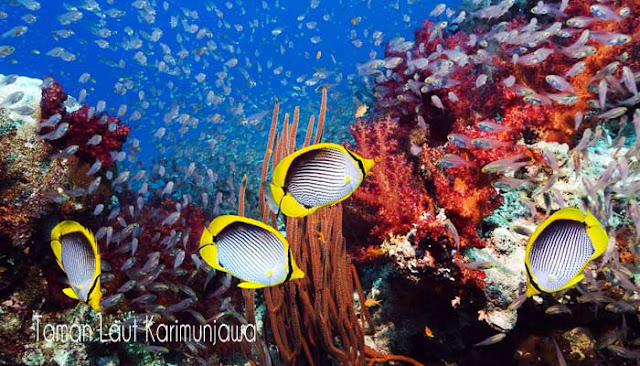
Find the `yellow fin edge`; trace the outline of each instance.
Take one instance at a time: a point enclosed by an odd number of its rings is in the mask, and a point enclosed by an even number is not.
[[[65,295],[73,299],[78,300],[80,299],[78,297],[74,290],[70,287],[66,287],[68,288],[64,288],[62,291]]]

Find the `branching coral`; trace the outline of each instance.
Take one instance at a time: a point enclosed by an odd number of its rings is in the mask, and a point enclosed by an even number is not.
[[[351,128],[356,144],[355,150],[362,155],[373,159],[377,162],[370,175],[365,178],[366,184],[355,192],[353,204],[348,206],[348,210],[352,211],[357,219],[348,222],[353,235],[349,234],[353,244],[364,244],[356,241],[359,234],[372,235],[378,238],[385,238],[391,233],[408,231],[421,215],[427,212],[433,212],[433,204],[422,184],[417,178],[412,165],[407,163],[408,157],[395,138],[398,128],[397,124],[389,119],[385,119],[375,124],[369,124],[363,121],[354,124]],[[368,225],[368,232],[353,231],[357,226]]]
[[[359,312],[353,299],[356,293],[361,302],[364,297],[356,269],[352,264],[344,244],[342,225],[342,205],[321,209],[309,216],[297,219],[288,218],[286,228],[291,252],[301,270],[306,273],[304,278],[274,287],[265,288],[264,293],[269,323],[268,332],[278,348],[280,358],[286,365],[296,365],[304,360],[311,365],[322,364],[331,360],[341,365],[360,365],[397,360],[416,365],[421,365],[412,359],[405,357],[381,354],[366,346],[364,340],[365,331],[375,332],[367,307],[360,305]],[[296,108],[291,125],[287,114],[278,139],[275,135],[279,105],[276,103],[261,180],[265,181],[269,165],[275,166],[279,160],[296,150],[295,139],[299,116]],[[324,89],[322,105],[314,142],[319,142],[322,134],[326,108],[326,89]],[[253,294],[245,292],[245,304],[247,308],[247,318],[253,318]],[[305,147],[311,142],[313,127],[312,118],[304,143]],[[263,219],[266,223],[270,219],[276,224],[275,217],[263,208]],[[259,349],[260,359],[265,357],[263,350]],[[260,198],[264,203],[264,191]]]
[[[535,18],[519,15],[505,21],[477,22],[469,18],[500,17],[478,11],[452,27],[446,28],[446,22],[425,21],[415,32],[415,42],[395,39],[387,44],[384,60],[373,60],[359,67],[360,75],[375,77],[376,119],[369,127],[358,121],[351,130],[360,148],[370,150],[369,146],[393,146],[402,163],[389,157],[392,166],[383,168],[391,176],[400,171],[405,172],[402,181],[410,183],[402,188],[410,191],[414,185],[427,192],[431,199],[416,195],[399,201],[410,209],[428,201],[426,213],[442,208],[457,230],[460,247],[483,247],[483,220],[501,204],[501,197],[494,187],[505,173],[518,170],[522,165],[545,163],[539,152],[529,147],[539,140],[578,143],[574,134],[609,118],[596,116],[612,109],[621,100],[629,106],[638,103],[629,93],[627,83],[622,79],[623,65],[631,70],[636,66],[638,26],[632,23],[639,11],[638,4],[630,4],[620,22],[590,18],[590,24],[584,27],[564,24],[570,17],[591,16],[589,6],[574,4],[558,12],[558,4],[548,4],[554,10],[540,14]],[[375,185],[365,186],[361,193],[353,196],[360,217],[371,220],[373,213],[378,212],[378,203],[364,195]],[[373,219],[370,227],[384,227],[383,232],[407,233],[408,222],[387,214]],[[383,185],[374,188],[378,197],[397,197],[399,190]],[[598,84],[609,84],[605,106],[599,106]],[[518,158],[497,168],[482,170],[487,164],[511,157]],[[385,115],[398,121],[393,133],[381,134],[389,122]],[[522,14],[516,11],[509,12],[511,2],[501,14]],[[405,215],[417,225],[418,214]],[[557,80],[565,78],[569,86],[564,86]]]

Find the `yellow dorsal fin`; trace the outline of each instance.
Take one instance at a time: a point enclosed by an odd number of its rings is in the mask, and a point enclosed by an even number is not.
[[[59,240],[55,239],[56,240],[51,240],[51,247],[55,257],[56,261],[61,269],[64,271],[64,269],[61,260],[61,255],[62,250],[61,243]]]
[[[361,158],[366,173],[368,174],[371,170],[375,164],[375,161],[371,159]]]

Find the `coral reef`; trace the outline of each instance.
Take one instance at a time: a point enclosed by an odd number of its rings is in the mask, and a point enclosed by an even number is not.
[[[304,278],[274,287],[265,288],[264,295],[268,320],[263,336],[269,334],[278,351],[274,361],[294,366],[305,361],[310,365],[332,362],[342,365],[360,365],[396,361],[403,361],[412,365],[422,364],[408,357],[382,353],[365,343],[365,333],[374,334],[375,330],[368,309],[364,304],[364,296],[356,267],[352,264],[344,243],[342,224],[342,205],[338,204],[331,207],[323,208],[306,217],[287,220],[286,236],[291,248],[291,254],[300,268],[305,274]],[[264,161],[262,179],[264,183],[270,165],[276,166],[279,160],[296,150],[296,132],[299,117],[297,107],[291,125],[286,114],[279,139],[275,135],[278,119],[279,104],[276,102]],[[320,115],[315,134],[315,142],[321,142],[326,109],[326,87],[323,91]],[[245,292],[246,319],[254,319],[254,293]],[[263,221],[268,223],[270,218],[273,225],[277,227],[276,217],[263,207]],[[258,345],[256,362],[264,363],[268,356]],[[311,119],[303,147],[311,142],[313,119]],[[241,190],[240,207],[244,206],[244,192]],[[261,192],[260,202],[265,202],[264,191]],[[359,310],[356,306],[354,295],[359,299]],[[276,145],[274,151],[269,148]]]
[[[350,242],[355,246],[367,244],[357,240],[361,237],[371,235],[379,239],[385,239],[389,234],[407,232],[423,213],[433,212],[433,202],[416,176],[411,165],[407,164],[408,156],[402,149],[396,139],[398,133],[399,125],[388,119],[384,119],[373,125],[361,121],[351,126],[351,130],[355,140],[357,150],[361,155],[373,158],[376,162],[369,176],[365,178],[366,184],[360,189],[354,192],[355,204],[348,207],[358,219],[348,223],[352,229],[349,235]]]
[[[366,180],[363,189],[347,202],[347,222],[366,222],[350,239],[359,260],[380,262],[386,256],[399,274],[417,284],[430,283],[438,294],[446,281],[460,292],[453,306],[461,306],[495,331],[519,334],[518,314],[523,312],[530,322],[546,309],[552,313],[576,303],[605,304],[612,313],[636,310],[637,282],[627,282],[636,278],[638,251],[632,238],[640,219],[637,203],[637,159],[640,112],[633,109],[638,106],[638,18],[640,7],[637,3],[604,5],[512,2],[506,1],[484,8],[470,9],[455,22],[426,20],[415,32],[415,41],[396,38],[387,43],[383,60],[374,59],[357,67],[367,83],[373,79],[374,113],[367,121],[359,120],[351,127],[358,153],[374,155],[381,164],[376,176]],[[588,209],[606,225],[611,239],[603,261],[587,270],[587,285],[560,294],[537,296],[518,310],[516,305],[525,286],[524,251],[528,236],[549,213],[567,206]],[[554,346],[549,337],[559,337],[544,328],[544,346],[534,352],[555,361]],[[617,357],[634,358],[625,339],[619,337],[609,351]],[[567,340],[572,341],[583,336],[567,333]],[[583,324],[594,314],[580,314]],[[520,345],[526,348],[537,341],[530,339]],[[589,351],[588,362],[594,362],[592,344]],[[603,333],[591,325],[586,332]],[[477,323],[472,323],[479,334],[484,332]],[[566,351],[569,344],[558,341]]]
[[[0,234],[5,245],[23,249],[30,240],[40,219],[52,211],[47,193],[63,187],[68,179],[70,163],[49,159],[52,149],[46,142],[37,138],[37,124],[39,119],[40,87],[42,80],[19,77],[12,84],[0,86],[0,100],[14,93],[24,93],[23,97],[9,108],[0,108],[0,141],[3,145],[0,149]],[[11,110],[26,107],[33,109],[32,114],[24,115]],[[6,80],[6,76],[1,77]]]
[[[61,217],[78,220],[95,232],[102,255],[102,288],[107,294],[101,304],[106,323],[137,316],[154,315],[157,323],[179,322],[192,325],[216,322],[236,322],[232,305],[240,300],[240,294],[225,296],[232,283],[230,276],[215,276],[215,272],[200,260],[197,250],[200,231],[205,220],[201,209],[191,204],[186,197],[179,201],[161,190],[151,192],[141,173],[129,179],[130,172],[113,169],[130,128],[104,113],[94,115],[94,107],[69,105],[71,99],[53,79],[40,80],[18,77],[0,89],[0,100],[17,91],[25,94],[8,108],[0,109],[0,138],[2,142],[0,178],[2,205],[0,232],[6,244],[1,253],[0,291],[11,299],[2,303],[0,317],[4,325],[2,347],[15,352],[2,358],[5,362],[31,364],[89,364],[89,354],[104,354],[102,363],[118,362],[135,359],[161,363],[164,348],[147,349],[145,345],[107,345],[97,341],[89,350],[86,342],[44,342],[33,337],[35,329],[26,329],[37,312],[42,315],[42,323],[86,324],[97,330],[95,315],[87,306],[62,295],[64,275],[52,257],[48,243],[48,231]],[[213,362],[238,351],[236,344],[221,344],[214,350],[207,344],[193,343],[175,344],[171,348],[184,351],[187,362],[195,363],[197,359]],[[86,144],[96,134],[102,136],[98,144]],[[23,342],[24,331],[31,336],[30,342]],[[58,135],[59,127],[65,124],[69,126]]]
[[[640,78],[640,2],[582,3],[504,0],[495,5],[467,4],[464,14],[444,7],[437,19],[425,20],[411,42],[399,37],[386,43],[384,59],[373,59],[357,68],[375,97],[373,112],[351,125],[354,150],[377,163],[350,200],[299,219],[281,217],[269,211],[263,187],[270,169],[299,146],[299,107],[278,127],[279,102],[275,105],[270,131],[255,128],[266,143],[261,175],[248,173],[238,185],[237,173],[259,168],[257,162],[235,164],[233,152],[222,152],[196,161],[188,134],[199,122],[176,100],[153,135],[161,156],[147,166],[136,154],[140,140],[125,146],[130,130],[119,118],[107,115],[103,101],[95,107],[75,103],[51,77],[40,80],[0,75],[0,241],[0,358],[0,363],[33,365],[108,364],[310,364],[371,365],[384,362],[481,364],[491,360],[496,364],[620,364],[639,360],[640,318],[640,200],[640,95],[636,87]],[[33,318],[42,314],[42,322],[99,326],[98,314],[62,293],[64,277],[47,244],[48,229],[62,218],[80,221],[95,233],[102,256],[102,315],[107,323],[124,324],[151,315],[157,325],[256,324],[257,340],[214,344],[191,340],[107,345],[95,340],[62,342],[36,339]],[[236,210],[239,215],[258,217],[285,232],[293,255],[306,278],[258,291],[237,289],[231,275],[218,273],[201,261],[197,242],[209,217]],[[591,211],[604,225],[610,238],[604,256],[586,266],[584,281],[572,288],[526,298],[525,246],[533,230],[554,211],[569,206]],[[303,145],[322,141],[327,109],[327,90],[323,87],[320,114],[310,119]],[[199,138],[210,146],[238,144],[239,134],[211,137],[206,129]],[[192,69],[176,67],[178,73]]]
[[[42,91],[42,99],[40,103],[42,123],[46,121],[54,115],[60,115],[60,119],[57,125],[43,127],[40,133],[45,134],[55,131],[57,127],[63,124],[68,124],[68,129],[62,136],[51,139],[50,143],[56,148],[63,149],[74,145],[78,147],[77,155],[89,163],[99,160],[104,168],[110,168],[113,164],[113,154],[119,152],[129,133],[130,127],[120,123],[120,118],[110,116],[105,112],[98,111],[93,107],[86,105],[81,106],[67,105],[71,102],[59,83],[48,77]]]

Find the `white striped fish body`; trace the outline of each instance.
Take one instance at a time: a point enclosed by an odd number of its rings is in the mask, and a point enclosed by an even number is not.
[[[603,227],[590,212],[585,213],[578,209],[569,207],[558,211],[544,221],[531,236],[527,245],[525,257],[525,264],[528,275],[527,297],[543,292],[549,293],[566,289],[580,282],[584,276],[583,271],[588,262],[600,256],[606,248],[608,240],[607,234]]]
[[[254,219],[232,215],[223,215],[215,218],[204,231],[200,239],[199,252],[206,263],[217,270],[231,274],[242,281],[238,286],[242,288],[259,288],[278,285],[289,280],[304,278],[304,273],[297,267],[288,243],[282,234],[270,226]]]
[[[350,151],[341,145],[332,143],[319,143],[301,149],[287,156],[278,163],[273,173],[273,178],[269,185],[270,194],[268,198],[270,207],[275,208],[277,213],[281,212],[290,217],[303,217],[315,212],[318,208],[333,205],[349,197],[361,184],[365,175],[370,171],[374,164],[374,160],[366,159]]]
[[[63,289],[63,293],[72,298],[86,303],[96,311],[100,310],[100,302],[102,295],[100,284],[101,267],[100,256],[95,238],[89,230],[75,221],[67,220],[59,223],[51,230],[51,246],[58,264],[67,276],[71,287]]]
[[[62,266],[67,275],[70,284],[76,294],[81,301],[86,301],[94,281],[96,265],[96,259],[91,244],[83,234],[78,232],[75,232],[60,236],[60,241],[62,244],[61,258]]]
[[[282,242],[273,234],[259,227],[243,223],[235,223],[226,227],[217,237],[218,262],[221,267],[234,276],[242,280],[267,286],[272,286],[284,282],[288,272],[287,253]]]
[[[363,174],[353,159],[338,149],[330,148],[310,151],[296,158],[291,165],[286,178],[285,183],[288,192],[302,205],[307,208],[320,207],[331,204],[352,193],[359,185],[363,178]]]
[[[551,291],[557,291],[564,287],[568,282],[581,273],[584,267],[594,253],[594,248],[587,234],[585,224],[574,221],[564,220],[558,220],[549,225],[538,237],[532,246],[529,259],[531,267],[531,273],[536,283],[540,288]]]

